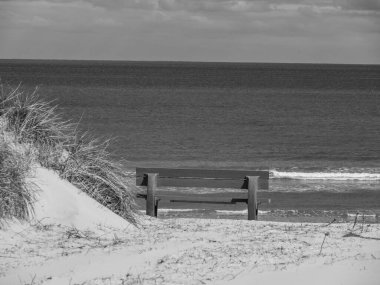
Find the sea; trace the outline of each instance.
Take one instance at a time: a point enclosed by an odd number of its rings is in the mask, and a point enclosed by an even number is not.
[[[262,190],[257,194],[262,201],[259,210],[259,220],[336,222],[347,221],[367,223],[380,222],[380,65],[291,64],[267,63],[163,62],[129,61],[11,60],[0,60],[0,78],[3,85],[16,86],[20,84],[28,93],[37,88],[41,97],[56,104],[65,119],[80,123],[79,128],[106,139],[114,138],[110,149],[115,159],[121,160],[132,178],[136,167],[165,167],[223,169],[262,169],[270,171],[270,190]],[[197,217],[247,219],[246,204],[221,205],[168,203],[160,205],[159,216],[164,218],[177,217]],[[172,189],[170,190],[207,195],[232,195],[234,189]]]

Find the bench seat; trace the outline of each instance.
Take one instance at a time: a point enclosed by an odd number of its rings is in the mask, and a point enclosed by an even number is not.
[[[223,204],[227,204],[246,203],[248,202],[247,193],[234,193],[232,197],[210,197],[204,194],[190,194],[178,195],[178,193],[168,194],[170,193],[161,193],[157,191],[154,197],[159,201],[164,201],[177,202],[200,203]],[[147,193],[138,193],[137,196],[139,198],[147,199]]]
[[[198,169],[180,169],[158,168],[136,168],[136,186],[146,186],[147,191],[136,194],[138,198],[146,199],[146,214],[157,218],[158,204],[161,201],[195,203],[228,204],[247,203],[248,211],[248,220],[256,220],[258,212],[257,207],[260,203],[257,199],[257,189],[263,189],[267,190],[269,187],[269,171],[261,170],[220,170]],[[157,187],[188,187],[242,189],[246,189],[246,191],[240,192],[228,193],[228,195],[215,195],[211,196],[203,193],[198,194],[193,192],[189,194],[177,191],[162,191]]]

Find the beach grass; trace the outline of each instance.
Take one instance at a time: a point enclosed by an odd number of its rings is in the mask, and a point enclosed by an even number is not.
[[[12,150],[1,137],[0,144],[0,222],[5,219],[15,218],[20,219],[27,219],[33,210],[34,193],[32,185],[28,185],[25,179],[29,170],[30,164],[26,162],[24,156]]]
[[[28,188],[23,183],[25,176],[32,164],[36,163],[44,167],[57,171],[62,178],[67,180],[102,204],[127,220],[135,224],[136,220],[135,216],[136,210],[134,199],[133,187],[121,164],[113,159],[108,149],[111,140],[94,138],[88,133],[81,131],[78,124],[65,120],[58,110],[58,106],[44,100],[39,96],[37,88],[29,93],[20,86],[13,88],[2,84],[0,88],[0,120],[2,124],[2,129],[0,135],[2,140],[1,151],[2,158],[1,168],[0,185],[13,185],[0,188],[1,195],[9,197],[1,203],[5,204],[18,205],[15,209],[3,206],[0,218],[5,217],[27,218],[27,210],[33,208],[33,193],[28,193]],[[14,147],[9,147],[10,143]],[[28,151],[18,151],[28,149]]]
[[[60,166],[60,173],[62,177],[81,189],[85,189],[86,193],[102,204],[106,206],[114,212],[126,219],[134,223],[136,222],[133,213],[137,210],[134,201],[133,187],[130,183],[130,179],[123,167],[121,163],[115,161],[111,158],[111,154],[108,150],[110,142],[109,140],[101,140],[93,137],[87,133],[76,136],[68,154],[64,161]]]

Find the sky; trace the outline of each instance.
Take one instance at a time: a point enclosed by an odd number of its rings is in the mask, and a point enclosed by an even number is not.
[[[175,61],[269,62],[342,63],[367,64],[380,64],[380,0],[0,0],[0,58],[61,59],[135,60]]]

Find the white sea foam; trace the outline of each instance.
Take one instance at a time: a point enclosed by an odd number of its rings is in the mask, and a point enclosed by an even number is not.
[[[365,173],[337,172],[292,172],[272,170],[271,173],[271,177],[277,179],[281,178],[284,179],[312,180],[351,180],[380,181],[380,173]]]
[[[246,209],[244,210],[216,210],[216,212],[220,214],[231,215],[244,215],[248,214],[248,210]],[[258,211],[259,215],[264,215],[269,213],[272,211],[266,211],[260,210]]]
[[[188,212],[200,210],[204,210],[202,209],[179,209],[163,208],[159,208],[158,212]],[[144,213],[147,211],[143,210],[138,210],[142,213]]]
[[[163,208],[158,210],[161,212],[189,212],[194,211],[201,210],[203,209],[173,209],[167,208]]]
[[[356,218],[361,219],[362,217],[366,218],[367,217],[372,218],[376,218],[377,215],[375,213],[371,214],[366,214],[358,213],[360,214],[354,213],[347,213],[347,217],[349,218],[353,218],[358,217]]]

